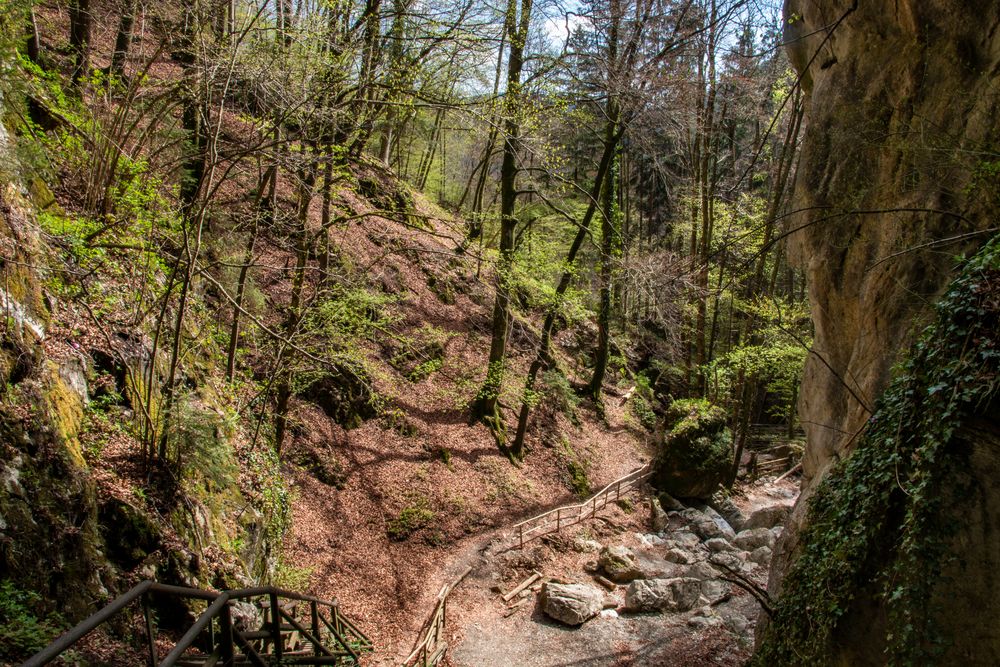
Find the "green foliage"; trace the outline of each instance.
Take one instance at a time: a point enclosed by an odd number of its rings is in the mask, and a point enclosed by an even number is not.
[[[0,583],[0,658],[6,660],[19,661],[42,649],[58,635],[65,627],[65,620],[55,612],[40,617],[36,610],[41,602],[41,597],[33,592],[22,590],[11,580],[5,580]]]
[[[675,401],[667,408],[666,423],[668,427],[661,450],[656,458],[657,480],[662,489],[678,497],[709,497],[723,480],[732,463],[731,435],[727,427],[728,416],[725,410],[703,399],[684,399]]]
[[[275,570],[272,580],[272,585],[282,589],[294,592],[304,592],[308,590],[315,568],[311,567],[295,567],[281,560]]]
[[[585,498],[590,495],[591,487],[588,474],[590,466],[588,461],[576,454],[565,436],[561,436],[562,456],[568,477],[568,486],[578,497]]]
[[[542,384],[544,388],[544,395],[550,406],[562,413],[575,425],[580,426],[580,421],[578,410],[580,400],[566,376],[558,369],[545,370],[542,376]]]
[[[435,514],[430,508],[428,499],[421,495],[415,495],[410,498],[410,503],[401,510],[398,515],[387,522],[387,533],[391,540],[398,541],[403,541],[418,530],[428,525],[434,519]]]
[[[189,394],[177,398],[174,407],[174,418],[169,421],[171,429],[168,435],[168,457],[178,462],[183,478],[191,480],[200,479],[208,489],[229,487],[234,483],[238,472],[227,435],[231,435],[233,425],[231,420],[202,405]]]
[[[968,453],[956,436],[968,419],[994,414],[1000,372],[1000,243],[995,238],[967,264],[936,307],[937,317],[912,348],[910,357],[881,399],[854,452],[824,479],[810,503],[807,526],[800,537],[801,553],[786,576],[765,638],[755,664],[826,664],[840,622],[855,604],[879,604],[887,615],[886,660],[895,665],[924,665],[934,663],[946,639],[937,630],[932,594],[946,560],[955,527],[947,500],[960,494]]]
[[[641,373],[636,376],[636,388],[629,400],[629,406],[632,412],[644,428],[650,431],[654,430],[657,424],[657,416],[651,405],[653,398],[652,388],[648,377],[645,373]]]
[[[246,452],[243,463],[247,481],[244,492],[248,494],[251,505],[265,517],[265,536],[269,544],[278,545],[292,521],[291,506],[292,500],[280,468],[280,462],[272,447],[257,447]]]

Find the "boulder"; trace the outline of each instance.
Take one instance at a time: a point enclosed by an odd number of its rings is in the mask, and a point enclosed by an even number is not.
[[[654,532],[661,532],[667,529],[669,523],[669,519],[666,513],[656,498],[649,498],[650,518],[650,524]]]
[[[542,609],[548,616],[565,624],[575,626],[580,625],[600,613],[603,608],[604,593],[594,587],[582,584],[558,584],[549,582],[543,586],[541,595],[542,601]]]
[[[723,538],[713,538],[705,541],[705,545],[712,553],[725,552],[729,552],[738,550],[729,541]]]
[[[729,583],[718,579],[706,579],[701,582],[701,594],[708,602],[711,606],[730,597],[731,592]]]
[[[598,563],[600,567],[606,574],[608,578],[617,583],[627,583],[643,576],[642,570],[636,563],[634,553],[629,549],[622,546],[605,547],[601,552]]]
[[[687,507],[668,493],[662,492],[658,494],[659,504],[664,510],[673,511],[683,511]]]
[[[731,470],[732,454],[732,438],[727,426],[728,417],[725,410],[704,400],[684,399],[674,401],[667,411],[667,430],[654,464],[655,470],[653,482],[658,489],[675,497],[708,499],[717,491]]]
[[[574,541],[573,548],[577,553],[588,553],[601,551],[603,547],[600,543],[594,540],[581,537],[578,536]]]
[[[772,557],[772,550],[767,546],[760,546],[752,551],[749,556],[748,560],[762,566],[766,566],[769,564]]]
[[[685,519],[690,522],[690,526],[694,533],[703,540],[715,538],[721,538],[732,540],[735,534],[731,527],[719,516],[713,512],[714,516],[709,515],[700,510],[690,508],[681,512],[681,516]]]
[[[675,547],[668,550],[664,555],[664,559],[669,562],[684,565],[692,564],[698,560],[693,554],[680,548]]]
[[[732,501],[729,497],[725,497],[721,492],[714,495],[709,502],[709,506],[719,513],[734,530],[738,531],[746,528],[747,517],[743,513]]]
[[[668,542],[666,539],[656,534],[649,534],[637,533],[636,536],[640,543],[645,546],[662,546]]]
[[[640,612],[664,611],[679,612],[690,610],[698,601],[701,593],[701,583],[698,579],[686,577],[669,579],[645,579],[633,581],[626,590],[625,606],[629,611]]]
[[[741,528],[743,530],[749,530],[757,528],[773,528],[782,524],[787,519],[791,512],[791,505],[778,504],[760,508],[753,512]]]
[[[702,580],[709,580],[717,578],[721,574],[719,570],[713,566],[708,562],[703,561],[690,566],[685,573],[685,576]]]
[[[713,521],[721,532],[723,537],[731,541],[735,537],[736,533],[729,521],[712,507],[710,506],[705,506],[702,510],[703,513]]]
[[[736,535],[732,542],[737,547],[748,551],[752,551],[762,546],[772,548],[775,542],[775,535],[769,528],[756,528],[749,530],[745,530]]]
[[[724,621],[717,615],[713,611],[710,607],[704,607],[694,612],[687,621],[688,626],[698,629],[707,629],[724,625]]]
[[[670,537],[672,542],[681,547],[690,549],[696,547],[701,541],[697,535],[689,531],[676,531]]]

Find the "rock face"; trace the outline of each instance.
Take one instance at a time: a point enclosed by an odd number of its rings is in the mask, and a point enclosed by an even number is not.
[[[547,615],[565,624],[575,626],[580,625],[600,613],[603,607],[603,592],[593,587],[581,584],[564,584],[546,583],[542,590],[542,608]]]
[[[682,498],[710,498],[724,481],[731,467],[731,434],[726,427],[727,415],[724,410],[703,400],[676,400],[668,408],[666,418],[669,426],[655,464],[654,484],[665,493]]]
[[[809,439],[803,461],[803,492],[774,553],[769,592],[780,596],[782,578],[796,554],[797,541],[807,517],[808,499],[836,461],[848,455],[879,394],[885,389],[894,362],[953,274],[955,254],[972,251],[990,237],[976,232],[995,226],[1000,205],[995,158],[1000,132],[1000,91],[995,82],[1000,63],[1000,4],[978,3],[971,21],[972,4],[949,0],[785,0],[786,36],[791,61],[801,74],[808,118],[791,210],[802,211],[788,219],[790,259],[806,272],[815,328],[814,354],[808,358],[800,392],[800,415]],[[1000,661],[1000,638],[985,631],[982,620],[1000,614],[1000,586],[986,565],[995,561],[995,532],[987,522],[960,525],[965,572],[953,580],[941,613],[958,631],[943,663],[996,664]],[[878,638],[869,631],[846,636],[831,663],[868,664],[857,656],[882,656]],[[970,437],[974,461],[979,455],[982,470],[996,467],[997,451],[984,448],[996,426],[995,418]],[[997,517],[1000,505],[995,479],[966,508],[970,516]],[[844,616],[844,625],[868,628],[880,612],[859,602]]]

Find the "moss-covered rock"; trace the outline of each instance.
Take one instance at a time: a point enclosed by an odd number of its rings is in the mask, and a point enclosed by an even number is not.
[[[732,464],[732,438],[727,426],[727,415],[723,409],[704,400],[686,399],[673,402],[667,411],[666,420],[668,427],[655,462],[656,472],[654,480],[659,488],[675,497],[688,498],[709,498],[723,482]]]

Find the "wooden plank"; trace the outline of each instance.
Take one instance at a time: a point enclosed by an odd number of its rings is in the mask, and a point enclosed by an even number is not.
[[[516,595],[527,588],[540,579],[541,579],[542,575],[536,571],[512,590],[506,594],[501,596],[503,601],[507,604]]]

